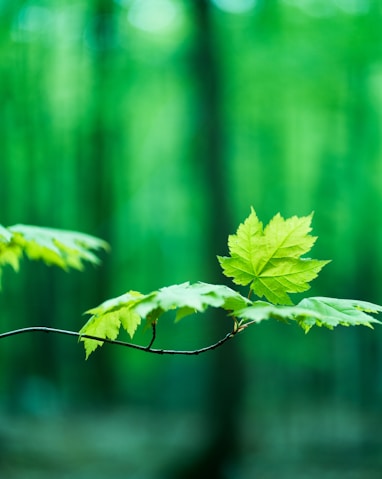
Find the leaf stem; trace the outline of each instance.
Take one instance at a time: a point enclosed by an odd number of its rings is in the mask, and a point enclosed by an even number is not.
[[[152,324],[152,337],[150,342],[148,346],[147,345],[147,350],[150,350],[156,338],[156,322],[155,320]]]
[[[102,338],[73,331],[59,329],[41,326],[36,326],[34,327],[29,327],[10,331],[0,334],[0,339],[20,334],[36,332],[40,332],[51,333],[74,336],[78,337],[80,339],[90,339],[103,342],[110,344],[118,345],[158,355],[198,355],[215,349],[221,346],[226,342],[234,337],[240,330],[234,330],[230,332],[220,340],[208,346],[193,350],[182,350],[160,349],[153,349],[151,346],[155,339],[156,333],[153,327],[153,336],[149,345],[150,346],[143,346],[118,340],[111,340],[106,338]]]

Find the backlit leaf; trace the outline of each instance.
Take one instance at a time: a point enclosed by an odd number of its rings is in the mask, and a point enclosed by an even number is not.
[[[103,249],[108,250],[107,243],[93,236],[77,232],[25,225],[16,225],[9,228],[9,231],[13,234],[11,243],[18,245],[29,258],[33,260],[41,260],[48,264],[56,265],[64,269],[72,268],[82,270],[85,261],[95,264],[99,264],[99,260],[94,252]]]
[[[127,331],[132,338],[138,326],[141,322],[141,318],[133,308],[137,301],[144,296],[137,292],[132,291],[123,295],[107,300],[100,305],[85,312],[92,315],[80,331],[81,335],[90,335],[102,338],[114,339],[118,336],[121,326]],[[87,358],[97,347],[102,345],[103,341],[98,341],[86,338],[80,338],[84,343]]]
[[[373,323],[382,323],[369,314],[376,314],[382,311],[382,306],[362,301],[343,299],[320,297],[304,298],[298,305],[299,306],[315,313],[315,317],[307,318],[296,318],[302,328],[307,332],[313,325],[322,326],[332,329],[336,326],[340,325],[347,326],[352,326],[361,325],[371,327]]]
[[[109,312],[102,316],[92,316],[86,324],[81,330],[80,333],[97,337],[114,340],[118,335],[121,323],[118,312]],[[98,341],[85,338],[80,338],[84,343],[87,358],[97,347],[102,345],[103,341]]]
[[[275,304],[293,304],[288,294],[309,290],[309,282],[316,278],[319,272],[328,261],[313,260],[308,258],[301,258],[301,255],[307,253],[312,247],[316,238],[310,235],[312,215],[300,218],[294,217],[285,220],[278,213],[264,229],[255,212],[252,208],[250,215],[239,227],[236,234],[229,236],[228,242],[230,257],[217,257],[225,275],[232,278],[234,283],[241,285],[250,285],[250,289],[259,297],[264,297],[269,301]]]
[[[95,237],[77,232],[24,225],[17,225],[7,228],[0,224],[0,280],[3,266],[10,265],[16,272],[19,268],[19,263],[24,254],[31,259],[36,260],[41,260],[50,265],[56,265],[66,270],[70,268],[74,268],[79,270],[83,269],[83,263],[87,261],[94,264],[100,263],[95,253],[101,249],[108,249],[107,243]]]
[[[300,307],[299,306],[277,305],[263,301],[255,301],[252,305],[234,313],[236,317],[242,320],[241,324],[245,324],[247,322],[259,322],[270,319],[275,319],[286,322],[290,320],[294,320],[297,318],[321,318],[318,314],[311,310]]]
[[[110,330],[114,336],[115,331],[119,332],[121,326],[127,331],[132,338],[138,326],[144,317],[149,324],[157,321],[162,314],[169,311],[176,311],[175,321],[178,321],[188,315],[199,312],[203,312],[209,307],[222,308],[227,311],[231,311],[235,309],[241,309],[251,303],[250,301],[231,289],[223,285],[213,285],[201,282],[193,284],[186,283],[165,287],[145,295],[135,292],[130,292],[115,298],[106,301],[100,305],[86,312],[92,316],[80,331],[81,334],[94,335],[95,327],[97,331],[97,337],[111,339]],[[87,358],[103,342],[85,338],[80,339],[84,342]]]
[[[353,300],[319,297],[313,297],[304,299],[295,306],[284,306],[276,305],[262,301],[256,301],[250,306],[234,313],[241,321],[241,325],[244,325],[248,322],[258,322],[272,318],[284,321],[296,321],[307,333],[314,325],[331,329],[339,325],[346,326],[353,326],[360,325],[371,327],[373,323],[382,323],[371,315],[382,312],[382,306],[376,305],[371,303]]]

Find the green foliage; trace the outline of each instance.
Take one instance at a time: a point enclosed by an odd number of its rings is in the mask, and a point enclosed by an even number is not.
[[[203,312],[209,307],[222,308],[227,311],[239,310],[252,303],[235,291],[223,285],[214,285],[200,282],[193,284],[187,283],[165,287],[145,295],[132,291],[118,297],[108,300],[97,307],[86,312],[93,315],[79,332],[83,335],[93,335],[101,338],[116,339],[121,326],[127,331],[132,339],[137,328],[141,323],[141,318],[146,318],[146,324],[154,324],[162,314],[168,311],[176,311],[175,320],[179,321],[186,316],[198,312]],[[82,338],[84,343],[87,357],[103,342]]]
[[[252,301],[226,285],[216,285],[199,282],[193,285],[188,282],[161,288],[147,294],[132,291],[108,300],[86,312],[92,316],[78,333],[84,344],[87,357],[106,340],[116,340],[122,327],[132,339],[141,323],[155,327],[160,317],[165,313],[171,311],[175,312],[175,322],[191,314],[204,312],[208,307],[221,308],[233,318],[233,326],[230,338],[250,325],[272,318],[286,322],[294,321],[307,333],[314,325],[331,329],[339,325],[349,326],[362,325],[369,327],[380,322],[371,315],[382,311],[382,307],[368,302],[353,300],[318,297],[305,298],[294,306],[288,294],[307,290],[311,281],[328,262],[300,257],[310,251],[316,240],[310,233],[312,215],[300,218],[294,217],[285,220],[278,213],[264,229],[253,208],[250,215],[238,228],[237,233],[228,237],[229,257],[218,257],[224,274],[240,286],[250,285],[250,293],[255,293],[260,299],[263,295],[268,301],[256,300]],[[30,259],[42,261],[66,269],[73,268],[81,270],[85,261],[95,264],[100,262],[94,252],[109,247],[103,240],[82,233],[22,225],[6,228],[0,225],[0,269],[8,263],[17,271],[20,259],[24,254]],[[151,345],[143,349],[152,350]]]
[[[209,307],[222,308],[233,318],[232,336],[254,323],[272,318],[286,322],[294,320],[306,333],[314,326],[324,326],[331,329],[338,325],[361,325],[372,327],[372,323],[380,323],[370,313],[375,314],[382,311],[381,306],[361,301],[319,297],[313,297],[304,299],[294,306],[288,294],[306,291],[310,283],[328,261],[316,260],[300,257],[310,251],[317,238],[310,235],[312,215],[306,217],[283,219],[280,214],[276,215],[264,229],[255,212],[252,208],[249,217],[239,226],[236,235],[230,235],[228,241],[230,257],[218,257],[224,274],[232,279],[237,285],[250,285],[250,292],[254,292],[258,297],[264,296],[269,302],[258,300],[252,301],[226,286],[201,283],[192,284],[186,283],[165,287],[145,295],[132,291],[116,298],[111,299],[88,311],[92,316],[80,331],[81,335],[95,336],[101,339],[116,339],[121,327],[128,332],[132,338],[138,326],[145,320],[146,325],[155,325],[163,312],[176,311],[175,322],[192,313],[203,312]],[[84,343],[87,357],[104,342],[82,337]]]
[[[65,270],[71,268],[82,270],[84,261],[95,264],[99,264],[99,259],[94,252],[103,249],[108,249],[107,243],[95,237],[83,233],[25,225],[17,225],[6,228],[0,225],[0,273],[3,266],[8,264],[17,272],[20,260],[24,253],[30,260],[41,260],[50,265],[55,265]]]
[[[294,293],[306,291],[309,287],[308,283],[314,279],[322,268],[329,261],[323,261],[301,258],[302,255],[308,252],[316,241],[316,237],[309,235],[312,215],[301,218],[293,217],[285,220],[278,213],[264,229],[255,212],[252,208],[251,214],[238,229],[236,235],[229,235],[228,242],[230,257],[218,257],[220,263],[226,276],[233,278],[234,283],[240,285],[250,285],[250,289],[259,297],[264,297],[269,301],[275,304],[293,304],[287,293]]]
[[[241,319],[240,326],[244,327],[249,324],[272,318],[283,321],[293,320],[307,332],[314,326],[322,326],[332,329],[337,325],[350,326],[360,325],[372,327],[372,323],[379,323],[381,322],[366,313],[378,313],[382,311],[382,307],[371,303],[361,301],[320,297],[312,297],[304,299],[295,306],[282,306],[274,305],[261,301],[256,301],[250,306],[240,311],[235,312],[236,317]]]

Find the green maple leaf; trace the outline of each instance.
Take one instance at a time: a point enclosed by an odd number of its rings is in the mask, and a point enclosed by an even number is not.
[[[29,259],[36,260],[41,260],[50,265],[55,265],[65,269],[72,268],[82,270],[84,261],[95,264],[99,264],[99,258],[92,252],[101,249],[108,249],[107,243],[93,236],[78,232],[26,225],[16,225],[9,228],[13,236],[11,242],[20,247]]]
[[[149,325],[157,321],[163,313],[176,310],[175,321],[178,321],[186,316],[194,313],[203,312],[209,307],[222,308],[227,311],[232,311],[236,309],[241,309],[251,303],[248,299],[224,285],[215,285],[199,282],[194,284],[186,283],[164,287],[145,295],[135,292],[130,292],[115,298],[110,299],[95,308],[86,312],[92,316],[80,331],[81,335],[91,335],[103,339],[116,339],[121,327],[127,331],[131,338],[144,317]],[[87,358],[99,346],[104,343],[100,340],[96,340],[85,338],[80,339],[84,342]]]
[[[271,318],[283,321],[294,321],[307,332],[314,326],[325,327],[332,329],[338,325],[347,326],[355,326],[360,325],[371,327],[373,323],[378,324],[382,323],[371,315],[382,312],[382,306],[367,302],[354,300],[320,297],[312,297],[304,299],[295,306],[281,306],[262,301],[257,301],[247,307],[235,312],[235,316],[241,320],[240,327],[245,327],[247,323],[254,323],[263,321]]]
[[[264,229],[255,212],[252,207],[249,217],[239,227],[235,235],[229,235],[228,242],[230,257],[217,257],[226,276],[232,278],[234,283],[245,286],[250,284],[250,289],[259,297],[264,297],[273,304],[293,304],[288,293],[294,293],[306,291],[310,287],[309,282],[316,278],[319,272],[328,262],[300,257],[311,249],[317,238],[310,235],[312,215],[300,218],[295,216],[288,219],[282,218],[280,214],[276,215]]]
[[[242,320],[240,324],[242,326],[247,323],[245,322],[256,323],[273,318],[285,322],[289,320],[295,320],[297,317],[301,319],[309,319],[313,318],[318,319],[322,317],[311,310],[296,306],[282,305],[277,305],[263,301],[255,301],[249,306],[240,310],[235,312],[236,317]]]
[[[80,331],[81,334],[93,336],[112,340],[116,339],[119,333],[121,322],[117,313],[109,313],[102,316],[92,316]],[[99,345],[100,347],[104,342],[81,337],[80,340],[84,342],[86,354],[86,359]]]
[[[127,331],[132,338],[138,326],[141,322],[141,317],[133,308],[143,295],[137,292],[132,291],[118,297],[107,300],[100,305],[87,311],[86,314],[92,314],[90,318],[80,331],[80,334],[94,336],[101,338],[113,340],[117,338],[121,326]],[[85,338],[80,338],[84,343],[86,358],[99,346],[104,342]]]
[[[0,275],[3,266],[8,264],[16,271],[18,270],[20,261],[24,253],[29,259],[36,260],[41,260],[50,265],[55,265],[67,270],[71,268],[82,270],[85,261],[95,264],[99,264],[99,260],[95,253],[101,249],[108,250],[108,244],[96,237],[78,232],[25,225],[17,225],[6,228],[0,224]]]
[[[376,314],[382,311],[382,306],[377,305],[369,302],[355,300],[321,297],[304,298],[298,305],[298,306],[307,310],[312,313],[310,317],[297,317],[295,318],[303,329],[308,332],[312,326],[324,326],[331,329],[339,325],[346,326],[354,326],[361,325],[371,327],[373,323],[380,324],[381,322],[369,314]]]
[[[240,306],[245,306],[249,301],[238,293],[223,285],[216,285],[200,282],[193,284],[187,282],[182,284],[162,288],[153,294],[149,295],[148,300],[143,299],[137,306],[137,310],[146,316],[149,313],[154,311],[160,314],[167,311],[177,310],[176,321],[177,321],[190,314],[197,312],[203,312],[209,307],[222,308],[226,310],[233,310]],[[147,309],[148,304],[152,306]]]

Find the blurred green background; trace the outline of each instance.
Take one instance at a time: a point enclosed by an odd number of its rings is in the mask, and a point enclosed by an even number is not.
[[[113,246],[100,267],[69,274],[25,260],[19,274],[5,270],[0,301],[1,331],[36,325],[79,330],[85,321],[82,312],[130,289],[146,292],[173,283],[198,280],[223,283],[215,256],[227,254],[226,240],[253,207],[265,223],[278,211],[285,216],[314,214],[314,233],[319,236],[313,257],[332,260],[312,286],[311,295],[348,297],[382,303],[379,273],[382,269],[382,1],[376,0],[47,0],[0,0],[0,222],[5,225],[23,223],[77,230],[102,237]],[[357,328],[314,330],[306,336],[296,327],[269,322],[253,327],[220,349],[199,357],[160,357],[106,345],[85,362],[83,348],[71,337],[35,334],[7,338],[0,343],[0,477],[7,479],[57,479],[309,478],[379,479],[382,466],[382,331]],[[227,333],[230,323],[224,318],[208,314],[173,325],[171,318],[159,327],[158,347],[191,349],[209,344]],[[149,343],[149,332],[136,336],[141,345]]]

